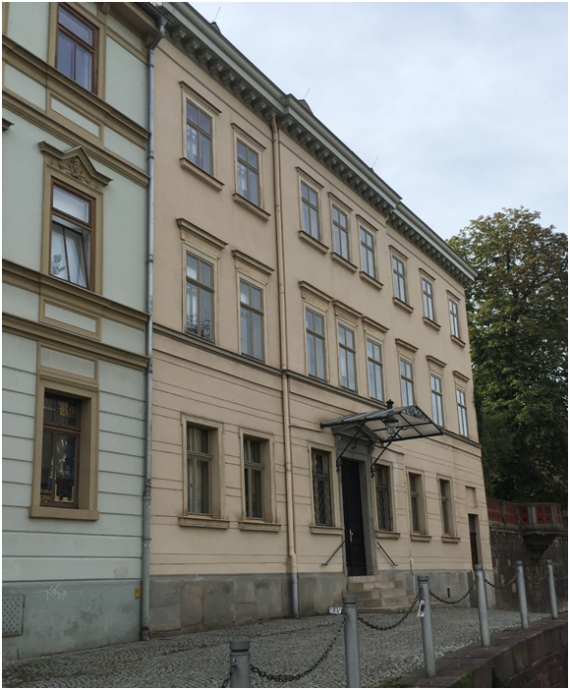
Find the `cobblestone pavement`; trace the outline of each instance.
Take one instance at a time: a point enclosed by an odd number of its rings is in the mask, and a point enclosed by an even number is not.
[[[231,639],[246,638],[251,639],[251,663],[263,670],[278,674],[296,674],[310,667],[327,647],[341,621],[339,616],[327,615],[294,620],[286,619],[247,624],[231,628],[84,651],[80,651],[3,664],[3,687],[58,687],[111,688],[115,687],[194,688],[220,687],[229,669],[229,643]],[[424,664],[420,621],[415,612],[401,625],[389,632],[379,632],[359,624],[362,682],[362,687],[380,687],[388,681]],[[436,653],[438,657],[467,645],[480,639],[477,609],[450,607],[445,609],[432,608]],[[327,658],[310,674],[298,682],[280,685],[252,675],[252,687],[345,687],[344,636],[342,632]],[[517,612],[489,610],[491,632],[520,626],[520,617]],[[398,614],[363,614],[363,618],[378,625],[392,624],[402,617]],[[541,618],[547,614],[530,614],[531,621]]]

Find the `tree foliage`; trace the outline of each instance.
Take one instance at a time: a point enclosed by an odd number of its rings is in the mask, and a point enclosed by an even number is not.
[[[540,214],[521,208],[509,209],[473,221],[448,243],[478,271],[478,279],[466,289],[471,349],[480,437],[488,493],[494,497],[515,501],[567,501],[567,317],[568,313],[567,236],[539,224]]]

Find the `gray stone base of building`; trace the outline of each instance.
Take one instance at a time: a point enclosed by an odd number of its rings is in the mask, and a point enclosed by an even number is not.
[[[153,636],[173,635],[231,626],[258,620],[288,617],[292,616],[291,574],[262,575],[258,574],[234,575],[152,576],[150,586],[150,631]],[[299,573],[299,610],[302,617],[328,613],[329,607],[342,605],[342,596],[347,587],[347,577],[342,573]],[[417,575],[428,575],[431,590],[442,599],[456,600],[466,593],[473,581],[473,573],[469,571],[418,571],[412,574],[409,570],[379,571],[384,575],[393,575],[398,587],[404,580],[405,586],[417,592]],[[472,595],[463,600],[462,605],[469,607],[476,605],[474,589]],[[489,607],[494,607],[494,592],[488,588],[487,595]],[[486,578],[492,581],[492,571],[486,571]]]
[[[3,583],[3,603],[11,617],[11,635],[3,638],[3,658],[7,660],[20,659],[75,650],[132,642],[140,640],[140,600],[136,596],[136,588],[140,587],[139,580],[101,581],[72,580],[68,581],[41,581],[25,583]]]

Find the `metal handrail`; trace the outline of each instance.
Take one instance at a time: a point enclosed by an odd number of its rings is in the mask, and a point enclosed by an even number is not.
[[[390,561],[392,565],[397,566],[398,564],[394,562],[387,552],[378,541],[376,542],[378,549],[379,547]]]
[[[345,542],[345,539],[343,538],[340,545],[338,546],[326,562],[321,564],[323,566],[327,566],[336,554],[342,547]]]

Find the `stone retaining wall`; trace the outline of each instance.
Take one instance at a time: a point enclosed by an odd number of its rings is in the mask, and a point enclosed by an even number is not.
[[[479,642],[449,654],[436,661],[437,677],[429,680],[425,677],[423,668],[404,677],[399,684],[404,687],[474,687],[481,688],[504,687],[520,688],[535,687],[568,688],[568,658],[567,613],[555,621],[547,618],[534,622],[528,630],[519,629],[506,631],[493,635],[491,646],[483,649]]]

